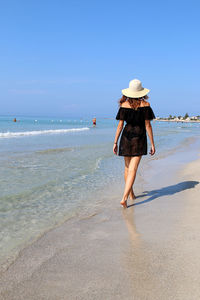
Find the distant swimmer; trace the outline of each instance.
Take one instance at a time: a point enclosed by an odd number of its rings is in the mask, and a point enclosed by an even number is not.
[[[94,128],[96,125],[96,118],[94,118],[92,119],[93,125]]]
[[[15,118],[14,117],[13,122],[20,122],[20,120],[18,120]]]

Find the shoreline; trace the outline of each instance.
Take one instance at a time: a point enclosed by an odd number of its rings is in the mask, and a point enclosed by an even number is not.
[[[168,122],[184,123],[200,123],[200,120],[188,120],[190,121],[186,120],[172,120],[158,119],[154,119],[155,121]]]
[[[41,238],[50,231],[68,222],[70,219],[75,220],[84,218],[88,218],[91,216],[96,214],[104,209],[105,205],[101,203],[101,205],[95,209],[95,208],[90,207],[90,210],[87,206],[87,211],[80,210],[73,214],[69,216],[68,214],[63,218],[54,223],[38,234],[29,238],[29,239],[24,241],[24,243],[19,246],[15,253],[13,252],[6,256],[4,260],[0,260],[0,275],[7,271],[10,266],[20,257],[21,253],[26,248],[37,242],[37,240]],[[150,166],[153,160],[161,160],[169,155],[174,154],[182,149],[184,144],[188,146],[195,143],[196,137],[187,137],[177,146],[172,149],[166,153],[156,155],[155,157],[151,157],[145,156],[141,162],[139,170],[137,174],[136,181],[136,185],[143,186],[144,182],[143,174]],[[108,190],[109,186],[106,186],[106,190],[104,190],[104,199],[102,199],[102,194],[101,190],[96,191],[95,197],[100,198],[102,203],[107,201],[107,198],[112,198],[113,188],[115,189],[115,194],[121,194],[122,192],[120,186],[124,185],[123,184],[123,171],[120,176],[122,178],[117,178],[118,182],[110,188],[111,191]],[[114,159],[121,159],[118,156]]]
[[[160,159],[150,161],[149,170],[142,170],[144,179],[136,189],[138,197],[134,206],[129,202],[130,207],[125,210],[118,206],[119,199],[114,196],[109,201],[109,205],[93,215],[84,217],[78,220],[73,218],[46,233],[36,241],[22,250],[19,257],[2,275],[0,292],[5,300],[12,299],[89,299],[120,299],[124,297],[128,299],[160,299],[186,299],[195,291],[195,297],[200,297],[194,280],[190,282],[191,288],[186,284],[188,291],[184,291],[184,286],[181,280],[186,280],[186,273],[178,254],[184,259],[180,246],[186,235],[179,228],[186,230],[190,223],[191,216],[187,216],[188,224],[179,222],[187,212],[187,201],[192,199],[195,203],[196,212],[198,216],[198,201],[191,195],[199,195],[199,173],[200,159],[196,159],[197,149],[193,150],[193,144],[182,150]],[[193,226],[187,234],[189,239],[191,233],[195,242],[199,242],[197,235],[200,226],[193,221]],[[187,245],[183,247],[193,252],[189,248],[191,240],[186,240]],[[186,160],[191,160],[186,149],[188,149],[194,161],[185,163]],[[187,264],[187,272],[192,273]],[[123,275],[126,282],[120,281]],[[196,258],[196,252],[190,256]],[[168,178],[169,171],[173,175]],[[166,280],[170,281],[165,287]],[[164,169],[167,165],[168,171]],[[180,269],[176,270],[178,264]],[[184,271],[182,275],[180,270]],[[175,279],[176,283],[171,281]]]

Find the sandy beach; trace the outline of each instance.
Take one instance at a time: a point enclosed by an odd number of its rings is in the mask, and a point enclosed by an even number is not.
[[[0,277],[0,294],[2,300],[63,299],[120,299],[153,300],[160,299],[193,300],[200,299],[199,276],[200,260],[199,254],[200,244],[200,223],[199,219],[200,211],[199,199],[200,191],[200,159],[198,155],[198,146],[187,145],[180,150],[159,160],[153,159],[149,166],[148,170],[142,167],[143,182],[135,186],[135,192],[138,197],[135,202],[129,202],[128,210],[121,208],[119,204],[120,198],[113,197],[107,200],[107,206],[95,214],[81,219],[72,218],[62,225],[48,232],[35,242],[22,251],[17,259]],[[123,190],[123,184],[119,189],[120,195]]]
[[[198,94],[200,71],[199,13],[200,1],[189,2],[181,1],[31,1],[1,1],[1,28],[2,28],[0,53],[1,67],[0,85],[1,89],[0,132],[0,300],[200,300],[200,112]],[[130,200],[124,192],[125,178],[129,178],[126,187],[134,180],[133,191],[137,198]],[[124,167],[128,163],[132,172],[140,164],[136,174],[124,174]],[[137,156],[133,161],[123,157]],[[123,207],[124,200],[127,200],[127,208]]]

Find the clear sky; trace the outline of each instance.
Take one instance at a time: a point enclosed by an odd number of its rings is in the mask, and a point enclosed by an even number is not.
[[[200,114],[199,82],[200,78],[200,20],[199,16],[200,6],[200,1],[152,1],[125,1],[110,1],[42,0],[7,0],[1,1],[0,18],[0,85],[1,115],[19,115],[46,116],[115,117],[118,108],[117,102],[121,95],[121,89],[127,88],[130,80],[136,78],[140,79],[145,87],[150,89],[149,101],[157,116],[179,115],[188,112],[190,116]]]

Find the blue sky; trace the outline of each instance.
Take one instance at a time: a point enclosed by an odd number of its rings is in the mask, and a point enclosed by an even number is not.
[[[0,44],[0,83],[1,115],[19,115],[46,116],[115,117],[118,108],[117,102],[121,95],[121,89],[126,88],[130,80],[136,78],[140,79],[145,87],[150,89],[149,100],[156,115],[163,116],[184,114],[187,112],[191,115],[200,114],[199,95],[200,63],[199,15],[200,5],[197,1],[94,1],[68,1],[24,0],[12,1],[1,1],[0,22],[1,39]]]

